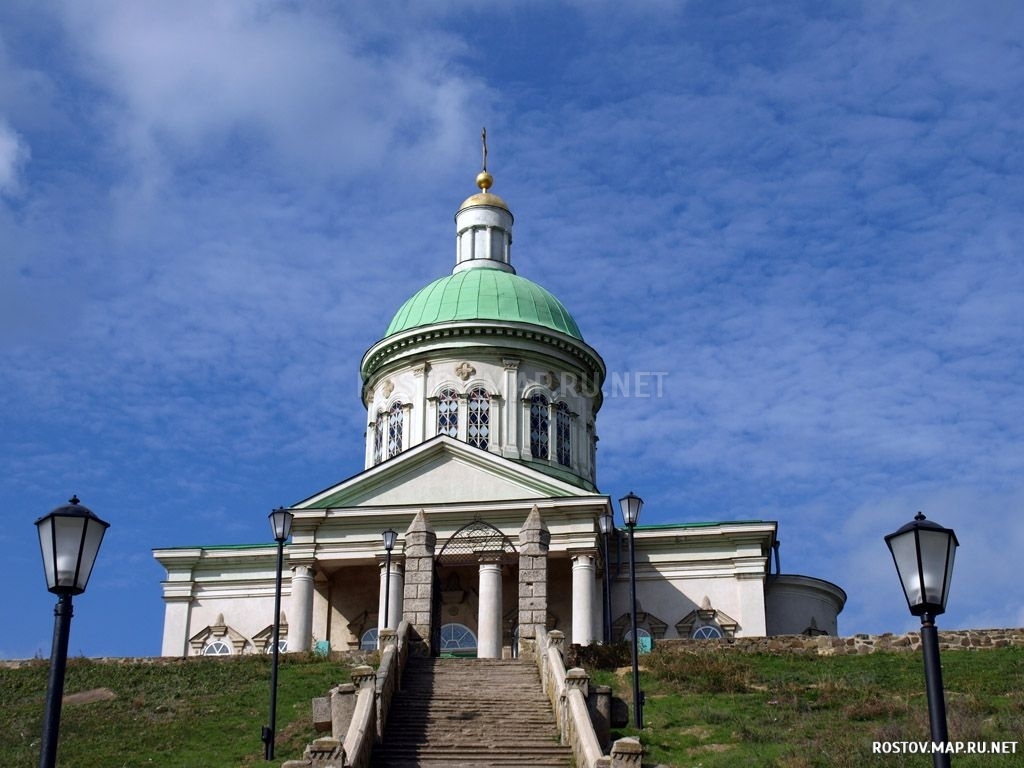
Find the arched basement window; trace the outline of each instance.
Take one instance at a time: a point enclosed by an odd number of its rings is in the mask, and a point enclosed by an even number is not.
[[[652,637],[650,632],[646,629],[638,626],[637,632],[638,638],[642,640],[646,638],[650,639]],[[630,629],[625,632],[623,636],[623,642],[632,642],[632,630]]]
[[[530,446],[532,458],[549,459],[549,408],[548,399],[542,394],[533,394],[530,399]]]
[[[397,402],[393,404],[388,413],[387,425],[388,431],[388,437],[387,458],[395,457],[402,449],[404,418],[403,408],[401,403]]]
[[[437,401],[437,434],[456,438],[458,431],[458,395],[454,389],[445,389],[439,395]]]
[[[563,402],[558,404],[556,411],[556,455],[558,463],[564,466],[571,466],[571,416],[569,406]]]
[[[287,638],[280,638],[278,644],[278,649],[281,654],[287,652]],[[273,653],[273,645],[272,640],[267,646],[264,652],[268,654]]]
[[[365,651],[373,651],[377,650],[378,642],[378,627],[373,627],[363,633],[360,639],[360,650]]]
[[[707,624],[698,627],[693,630],[691,637],[695,639],[718,639],[723,637],[722,631],[716,626]]]
[[[440,653],[457,654],[462,653],[475,652],[477,647],[477,639],[474,633],[465,625],[457,623],[450,623],[442,625],[440,632]]]
[[[232,655],[232,650],[230,644],[222,640],[215,640],[206,645],[203,651],[203,655]]]
[[[487,451],[489,444],[489,421],[490,395],[485,389],[477,388],[470,393],[468,407],[467,442],[473,446]]]

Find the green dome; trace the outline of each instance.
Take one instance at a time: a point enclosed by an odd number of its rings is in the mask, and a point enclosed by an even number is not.
[[[549,292],[540,286],[522,277],[498,269],[475,268],[458,272],[432,282],[408,299],[397,312],[385,333],[386,337],[414,328],[432,324],[463,320],[489,320],[526,323],[540,326],[566,334],[582,341],[582,336],[575,321],[563,305]]]

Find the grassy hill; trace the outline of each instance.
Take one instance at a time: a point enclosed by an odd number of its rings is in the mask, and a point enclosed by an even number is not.
[[[645,658],[640,678],[648,700],[642,739],[648,751],[644,765],[714,768],[739,765],[790,768],[862,766],[930,766],[928,756],[872,754],[872,741],[924,740],[928,731],[921,656],[913,653],[879,653],[868,656],[836,657],[711,653],[696,655],[657,650]],[[70,660],[65,694],[85,694],[64,705],[58,763],[66,768],[227,768],[263,765],[260,727],[268,721],[270,658],[245,657],[113,663],[76,659]],[[1017,755],[954,756],[953,765],[990,768],[1024,765],[1024,648],[947,652],[942,655],[952,740],[1017,741]],[[282,761],[300,756],[305,744],[315,737],[310,720],[310,699],[349,679],[347,670],[357,662],[286,655],[280,669],[277,756]],[[0,707],[5,727],[0,728],[0,764],[13,767],[37,764],[48,662],[40,661],[15,669],[0,667]],[[616,694],[628,700],[631,688],[628,669],[593,671],[595,682],[612,685]],[[635,735],[629,727],[617,735]]]
[[[647,753],[643,764],[719,768],[739,766],[768,766],[776,768],[847,768],[866,766],[932,766],[931,755],[874,754],[873,741],[929,741],[928,715],[921,653],[878,653],[861,656],[774,655],[707,652],[696,655],[661,649],[642,659],[641,684],[647,699],[642,737]],[[989,768],[1024,765],[1024,648],[944,652],[942,662],[951,741],[1017,741],[1017,754],[954,756],[951,762],[958,767],[976,766]],[[611,684],[618,695],[631,698],[631,668],[596,672],[592,675],[596,683]],[[617,735],[638,735],[635,729],[627,728]]]

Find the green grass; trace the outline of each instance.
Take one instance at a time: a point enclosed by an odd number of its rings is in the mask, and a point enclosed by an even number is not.
[[[642,659],[641,682],[648,696],[642,740],[647,751],[643,764],[691,768],[820,768],[931,766],[930,756],[872,755],[872,740],[926,740],[928,720],[920,653],[877,653],[872,655],[830,657],[727,653],[685,654],[662,647]],[[63,768],[226,768],[265,765],[259,731],[268,720],[270,659],[262,656],[110,664],[75,658],[69,662],[66,694],[108,688],[116,698],[64,707],[58,761]],[[997,768],[1024,764],[1024,648],[945,652],[942,657],[952,740],[1018,741],[1018,755],[953,756],[956,768]],[[298,757],[313,738],[310,699],[349,679],[349,669],[361,661],[284,655],[279,675],[277,764]],[[0,668],[0,765],[32,766],[38,762],[48,663],[38,661],[17,669]],[[631,683],[628,665],[613,671],[590,670],[595,683],[612,685],[615,695],[630,699]],[[635,729],[625,728],[614,736],[636,735]]]
[[[214,659],[201,657],[152,663],[102,663],[80,658],[69,660],[64,694],[107,688],[115,694],[113,699],[63,706],[57,764],[66,768],[140,768],[145,765],[166,768],[217,768],[264,765],[261,729],[269,720],[270,657],[254,655]],[[350,682],[349,669],[356,664],[306,656],[282,655],[279,669],[276,764],[300,757],[307,743],[318,736],[312,728],[310,701],[340,682]],[[49,662],[39,661],[17,669],[0,668],[0,708],[5,726],[0,727],[0,765],[30,766],[38,763]]]
[[[931,756],[872,754],[872,741],[927,741],[929,732],[921,653],[879,653],[866,656],[831,657],[726,653],[689,654],[658,648],[641,662],[641,684],[647,699],[643,732],[639,734],[646,750],[644,765],[715,768],[743,765],[770,768],[843,768],[855,766],[931,766]],[[1024,648],[1008,648],[976,652],[960,651],[943,653],[942,660],[951,741],[1018,741],[1016,755],[961,755],[951,758],[956,767],[988,767],[1024,765]],[[614,693],[631,703],[631,668],[592,672],[594,683],[612,685]],[[633,727],[614,732],[614,737],[639,735]]]

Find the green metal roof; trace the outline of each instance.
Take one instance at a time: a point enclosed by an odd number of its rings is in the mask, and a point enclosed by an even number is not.
[[[582,341],[582,336],[575,321],[563,305],[549,292],[537,284],[511,273],[491,268],[477,268],[458,272],[432,282],[408,299],[397,312],[385,333],[385,337],[410,329],[432,324],[463,320],[490,320],[527,323],[540,326],[566,334]]]

